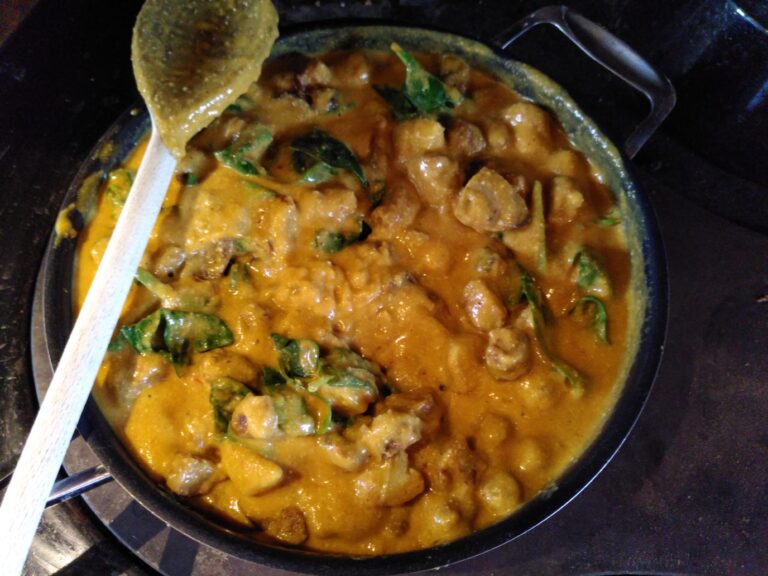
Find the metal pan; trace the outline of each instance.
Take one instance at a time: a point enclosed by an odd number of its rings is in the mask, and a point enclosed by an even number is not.
[[[629,161],[674,107],[675,95],[671,84],[628,46],[597,25],[564,6],[552,6],[538,10],[495,38],[493,46],[453,34],[396,25],[367,24],[320,24],[285,33],[273,50],[273,57],[292,52],[316,53],[336,49],[359,48],[386,49],[394,40],[410,51],[451,52],[464,58],[473,66],[499,77],[519,93],[545,107],[556,116],[573,143],[599,167],[622,210],[633,261],[634,289],[644,295],[645,301],[637,351],[621,394],[598,436],[577,461],[557,481],[556,486],[528,502],[506,520],[448,544],[414,552],[367,558],[355,558],[320,554],[258,543],[194,510],[148,477],[120,442],[94,402],[89,399],[78,429],[113,478],[141,505],[176,530],[205,545],[238,559],[238,569],[266,566],[321,575],[406,573],[445,566],[481,554],[516,538],[543,522],[579,494],[609,462],[628,436],[648,397],[663,349],[667,309],[667,289],[665,259],[652,209],[632,177]],[[638,125],[621,150],[612,144],[560,86],[533,68],[507,58],[503,50],[523,33],[545,22],[559,29],[588,55],[646,95],[652,112]],[[37,389],[43,395],[51,368],[58,359],[72,324],[72,288],[75,242],[65,240],[58,245],[52,237],[40,274],[34,315],[33,356]],[[88,196],[87,187],[98,188],[99,178],[87,178],[93,174],[103,175],[121,162],[149,127],[146,113],[125,114],[104,136],[80,170],[65,200],[65,205]],[[100,153],[108,143],[112,153],[106,157]]]

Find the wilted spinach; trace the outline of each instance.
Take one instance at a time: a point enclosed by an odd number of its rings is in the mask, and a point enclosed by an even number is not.
[[[362,168],[354,154],[345,144],[318,128],[314,128],[310,132],[294,139],[291,144],[292,154],[295,170],[303,176],[318,163],[325,165],[329,168],[346,170],[355,175],[364,187],[368,188],[368,183]]]
[[[339,232],[331,231],[324,229],[319,230],[315,236],[315,247],[324,252],[329,253],[335,253],[357,242],[365,240],[372,231],[369,225],[361,219],[357,230],[346,234]]]
[[[608,316],[606,307],[603,301],[595,296],[587,295],[579,299],[574,307],[571,311],[571,313],[578,309],[582,311],[591,311],[592,319],[592,325],[598,338],[603,342],[610,344],[610,339],[608,333]]]
[[[214,316],[202,313],[174,311],[166,308],[161,308],[132,325],[124,326],[120,329],[120,334],[134,349],[138,353],[143,355],[153,352],[159,353],[167,357],[177,366],[187,362],[190,351],[201,352],[230,345],[235,340],[227,325],[220,319]]]
[[[280,355],[279,359],[281,370],[290,378],[299,378],[310,377],[316,373],[318,366],[320,351],[318,344],[312,340],[306,339],[289,339],[279,334],[273,333],[271,338],[276,348]]]
[[[209,399],[214,411],[214,418],[217,429],[222,432],[226,431],[236,405],[246,396],[252,392],[245,385],[238,381],[228,377],[216,378],[211,383],[211,388]]]
[[[535,338],[543,355],[549,362],[553,368],[575,391],[579,392],[583,391],[583,380],[576,370],[564,362],[555,357],[549,348],[544,331],[546,309],[543,307],[540,290],[534,279],[526,269],[520,267],[521,275],[521,291],[531,314]]]

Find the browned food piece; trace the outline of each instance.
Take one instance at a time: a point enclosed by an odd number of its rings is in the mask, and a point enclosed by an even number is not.
[[[520,177],[511,182],[492,169],[484,167],[468,181],[464,188],[460,191],[453,204],[453,213],[459,221],[479,232],[501,232],[517,227],[528,219],[529,212],[523,196],[526,187],[524,178]]]

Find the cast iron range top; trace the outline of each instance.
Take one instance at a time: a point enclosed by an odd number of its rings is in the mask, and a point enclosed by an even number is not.
[[[763,539],[768,530],[768,431],[764,423],[768,407],[768,236],[768,183],[766,141],[758,135],[768,133],[768,40],[759,3],[749,2],[664,2],[603,0],[571,2],[572,6],[621,36],[669,75],[679,88],[679,105],[663,132],[652,139],[633,164],[657,211],[668,255],[671,304],[666,352],[649,404],[625,446],[593,484],[557,516],[507,546],[444,571],[452,575],[629,573],[768,574],[768,554]],[[129,63],[130,28],[141,2],[102,3],[42,0],[21,28],[0,50],[0,238],[4,260],[0,281],[0,373],[4,387],[0,400],[0,473],[11,470],[36,409],[29,353],[30,323],[34,282],[47,239],[68,183],[94,143],[118,115],[137,100]],[[195,551],[163,527],[149,522],[141,535],[122,545],[81,500],[74,500],[47,510],[26,568],[28,574],[174,574],[216,574],[199,563]],[[492,37],[504,27],[548,2],[489,0],[378,0],[337,2],[288,0],[276,2],[284,25],[341,17],[382,18],[441,28],[481,39]],[[511,55],[550,73],[619,141],[642,115],[645,103],[567,44],[554,30],[535,30],[512,49]],[[130,507],[112,523],[146,522],[140,511]],[[152,568],[140,558],[151,557]]]

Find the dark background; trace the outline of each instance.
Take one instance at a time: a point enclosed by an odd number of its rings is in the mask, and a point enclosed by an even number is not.
[[[649,404],[623,450],[589,488],[555,518],[503,548],[445,571],[451,574],[768,574],[768,489],[768,353],[768,45],[768,36],[760,23],[768,22],[768,2],[632,0],[596,0],[569,4],[623,38],[670,77],[678,89],[679,105],[663,129],[634,160],[640,181],[657,211],[669,261],[670,319],[664,358]],[[30,315],[35,276],[66,188],[94,143],[126,108],[138,101],[129,61],[131,27],[140,1],[42,0],[35,2],[0,0],[0,75],[0,387],[0,473],[10,472],[36,410],[29,354]],[[283,25],[342,17],[381,18],[440,28],[486,41],[546,1],[339,1],[276,1]],[[543,70],[566,88],[619,143],[646,111],[646,102],[568,44],[555,30],[541,28],[511,47],[510,54]],[[152,574],[150,569],[118,543],[79,500],[48,510],[27,565],[28,574]]]

